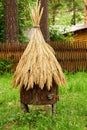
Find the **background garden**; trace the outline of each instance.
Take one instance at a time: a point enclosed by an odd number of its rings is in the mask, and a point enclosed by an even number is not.
[[[63,87],[59,86],[59,100],[56,105],[56,111],[55,115],[51,116],[49,112],[47,113],[45,112],[43,108],[37,111],[37,106],[30,107],[30,113],[23,113],[20,106],[20,99],[19,88],[14,89],[12,86],[13,72],[12,67],[14,62],[13,57],[10,57],[10,60],[5,59],[1,59],[0,62],[0,130],[87,130],[87,73],[85,70],[85,68],[81,68],[76,71],[68,72],[68,71],[64,69],[64,72],[67,82],[68,85]],[[65,28],[69,25],[69,26],[81,23],[83,23],[83,17],[84,4],[83,0],[66,0],[53,0],[48,2],[49,8],[49,27],[50,37],[51,41],[62,41],[66,39],[61,34],[58,29],[55,29],[57,24],[58,26],[63,25],[65,30]],[[29,41],[29,39],[25,37],[23,32],[28,28],[32,28],[32,23],[30,19],[29,12],[29,4],[33,5],[36,0],[23,0],[25,1],[18,0],[18,14],[19,36],[19,40],[22,44]],[[1,44],[6,41],[5,40],[5,33],[4,6],[4,1],[0,0],[0,44]],[[67,39],[72,37],[72,34],[69,34],[67,38]],[[4,51],[4,56],[6,52],[7,51]],[[4,46],[3,51],[5,48]],[[63,58],[62,54],[61,57]]]
[[[68,26],[74,25],[78,23],[79,24],[83,23],[84,21],[84,1],[82,0],[70,0],[72,1],[68,0],[67,1],[65,0],[49,0],[48,2],[49,10],[48,8],[49,18],[49,22],[48,20],[50,27],[49,25],[50,36],[51,40],[63,40],[64,38],[59,29],[57,29],[58,27],[62,25],[64,29],[63,28],[63,32],[66,28]],[[33,5],[34,4],[36,0],[26,0],[24,1],[18,0],[18,17],[19,33],[19,41],[22,42],[26,42],[30,41],[28,39],[24,37],[23,32],[25,30],[32,27],[32,23],[30,18],[29,9],[29,5]],[[5,40],[5,23],[4,16],[5,12],[4,7],[4,1],[2,0],[0,0],[0,42],[4,42]],[[69,36],[70,37],[71,37],[70,33]]]

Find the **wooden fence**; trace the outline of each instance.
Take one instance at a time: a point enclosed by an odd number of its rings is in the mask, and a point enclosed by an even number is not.
[[[86,69],[87,72],[87,44],[86,42],[82,42],[64,43],[52,42],[50,43],[49,43],[54,49],[56,53],[56,57],[63,69],[63,70],[72,71],[76,71],[82,69]],[[21,57],[21,56],[27,45],[26,43],[24,44],[7,44],[3,43],[2,45],[0,42],[0,59],[13,59],[14,61],[14,67],[12,68],[16,69],[15,68]]]
[[[71,43],[62,43],[58,44],[56,43],[52,44],[52,46],[54,49],[56,53],[56,57],[59,62],[61,65],[63,69],[63,70],[72,71],[76,71],[82,69],[86,69],[87,71],[87,45],[86,47],[87,43],[85,42],[75,42]]]

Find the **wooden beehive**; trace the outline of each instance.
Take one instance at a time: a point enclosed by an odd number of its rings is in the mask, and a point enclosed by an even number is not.
[[[30,104],[37,105],[47,105],[51,104],[49,105],[54,104],[59,100],[58,93],[58,86],[54,84],[54,85],[50,90],[49,92],[48,89],[47,90],[46,85],[43,89],[42,91],[38,86],[37,84],[37,86],[35,85],[33,89],[29,89],[27,92],[26,89],[25,90],[23,86],[20,92],[20,99],[22,104],[27,104],[32,105]]]
[[[33,31],[31,39],[20,60],[17,66],[16,70],[14,74],[13,87],[17,87],[19,84],[20,88],[20,99],[21,105],[25,110],[26,112],[28,109],[28,104],[31,105],[31,104],[40,105],[49,105],[49,104],[53,106],[58,100],[58,86],[60,86],[65,85],[66,81],[64,75],[62,71],[62,69],[55,56],[55,53],[53,49],[46,43],[44,39],[39,25],[41,17],[43,12],[43,7],[40,13],[40,5],[36,4],[36,7],[33,9],[31,9],[31,17],[33,21],[34,25],[34,31]]]

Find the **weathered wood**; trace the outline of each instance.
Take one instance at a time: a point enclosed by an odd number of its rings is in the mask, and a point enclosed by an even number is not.
[[[27,104],[21,103],[19,104],[21,104],[21,108],[23,112],[29,112],[29,109]]]
[[[72,71],[76,71],[80,69],[86,69],[87,72],[87,42],[81,42],[77,41],[79,42],[66,43],[52,42],[49,43],[54,49],[56,53],[56,57],[61,66],[62,66],[63,70]],[[16,66],[19,61],[21,56],[27,45],[28,44],[6,44],[2,43],[4,44],[0,44],[0,59],[6,58],[4,59],[11,59],[11,57],[14,61],[14,71],[16,67]]]
[[[50,91],[49,92],[45,86],[43,90],[42,90],[37,86],[39,85],[35,85],[34,88],[35,89],[31,89],[27,91],[24,89],[24,88],[23,86],[20,92],[20,102],[23,104],[27,104],[32,105],[30,104],[37,105],[48,105],[56,103],[59,99],[58,94],[58,87],[55,85],[52,87]]]
[[[44,9],[40,23],[40,26],[43,36],[45,40],[45,41],[49,41],[50,37],[49,39],[49,31],[48,18],[48,0],[39,0],[41,3],[41,9],[43,6]]]

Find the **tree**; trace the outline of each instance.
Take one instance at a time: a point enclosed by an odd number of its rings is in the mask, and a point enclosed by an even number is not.
[[[4,26],[5,22],[4,24],[5,21],[4,20],[4,1],[2,0],[0,0],[0,42],[4,42],[4,35],[5,33]]]
[[[40,26],[42,33],[44,37],[45,41],[49,41],[49,33],[48,20],[48,0],[38,0],[41,1],[41,7],[45,8],[44,9],[43,14],[41,19]]]
[[[76,23],[76,4],[75,0],[72,1],[73,5],[73,15],[71,21],[71,22],[74,26]]]
[[[17,34],[19,33],[19,41],[25,43],[23,42],[28,42],[28,38],[27,40],[23,35],[23,30],[27,29],[28,27],[32,27],[32,23],[29,14],[29,4],[34,4],[36,0],[17,0],[0,0],[0,42],[4,42],[5,40],[3,39],[6,39],[6,42],[12,42],[17,41],[18,43],[18,38]],[[49,25],[58,24],[67,25],[71,25],[71,22],[74,23],[73,20],[74,18],[76,23],[80,23],[83,22],[83,17],[84,1],[86,1],[87,0],[82,1],[84,0],[65,0],[38,0],[42,2],[41,3],[42,7],[44,7],[44,12],[42,17],[41,24],[40,24],[42,32],[46,41],[50,40],[49,39],[49,33],[48,26],[48,22],[51,24]],[[73,1],[75,1],[75,13],[74,10]],[[49,13],[48,10],[48,3],[49,5]],[[49,14],[49,21],[48,19],[48,12]],[[5,13],[5,20],[4,17],[4,11]],[[16,28],[15,27],[15,32],[14,29],[14,24]],[[17,40],[13,40],[16,39],[13,37],[16,37]],[[18,14],[17,13],[17,7],[18,9]],[[15,3],[12,5],[13,1]],[[5,11],[4,8],[4,4],[5,6]],[[12,29],[9,28],[12,26]],[[14,12],[16,13],[13,14],[13,12]],[[17,19],[17,14],[18,16],[18,18]],[[10,33],[8,32],[13,31]],[[10,5],[7,4],[9,3]],[[58,5],[60,4],[61,6]],[[86,6],[87,8],[87,5],[85,5]],[[73,14],[74,11],[74,16]],[[16,2],[16,6],[15,4]],[[18,7],[17,6],[18,3]],[[14,18],[13,17],[14,14]],[[14,20],[15,18],[15,22]],[[15,33],[16,31],[16,35]],[[6,33],[6,37],[5,35]],[[11,11],[12,10],[14,11]],[[4,29],[5,28],[7,29]]]
[[[57,10],[61,5],[60,2],[60,0],[53,0],[51,1],[52,7],[52,23],[54,26],[55,22],[55,21]]]
[[[5,36],[6,34],[5,39],[8,44],[9,43],[18,43],[18,9],[17,0],[5,0],[5,32],[6,32]]]
[[[84,0],[85,5],[84,12],[84,22],[86,26],[87,24],[87,0]]]
[[[71,24],[75,25],[76,23],[77,25],[78,17],[78,12],[83,12],[83,8],[84,2],[83,0],[77,0],[79,1],[75,0],[66,0],[68,1],[64,0],[62,1],[65,2],[66,2],[66,10],[67,8],[69,12],[72,12],[72,15]]]

